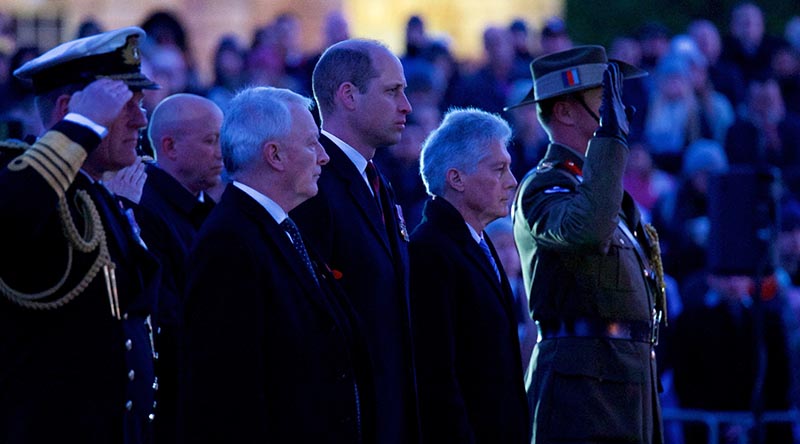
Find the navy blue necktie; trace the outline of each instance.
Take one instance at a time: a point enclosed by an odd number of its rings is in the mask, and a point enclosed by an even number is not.
[[[318,286],[319,282],[309,256],[306,249],[298,228],[292,220],[288,216],[279,224],[289,235],[296,250],[300,256],[303,262],[313,277]]]
[[[488,245],[485,240],[481,237],[479,244],[483,252],[487,258],[491,265],[497,277],[498,281],[501,281],[501,277],[499,269],[490,250]]]

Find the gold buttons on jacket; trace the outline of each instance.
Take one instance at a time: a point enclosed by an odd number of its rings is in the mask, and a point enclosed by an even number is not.
[[[132,368],[128,373],[128,379],[131,381],[133,381],[135,377],[135,372]]]
[[[125,346],[126,350],[130,351],[132,348],[133,344],[131,340],[129,339],[128,338],[125,342]]]
[[[125,407],[127,411],[131,411],[133,406],[133,402],[130,400],[128,400],[125,405]]]

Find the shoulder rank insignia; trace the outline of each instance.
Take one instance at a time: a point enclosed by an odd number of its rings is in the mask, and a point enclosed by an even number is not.
[[[544,194],[568,193],[572,192],[569,189],[558,186],[554,186],[543,191]]]
[[[553,166],[553,163],[549,161],[544,161],[538,164],[536,170],[539,174],[540,173],[546,172],[552,170]]]

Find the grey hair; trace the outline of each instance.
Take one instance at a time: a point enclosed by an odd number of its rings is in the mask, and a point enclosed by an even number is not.
[[[428,194],[432,196],[442,196],[446,186],[446,172],[452,168],[469,173],[476,171],[478,165],[486,155],[486,147],[496,141],[500,141],[505,147],[513,134],[509,125],[502,117],[474,108],[460,109],[456,108],[447,112],[440,126],[427,137],[422,148],[420,162],[420,173]]]
[[[372,60],[372,52],[379,48],[388,51],[386,46],[376,40],[358,39],[350,39],[335,44],[326,49],[315,66],[312,76],[312,87],[315,98],[322,116],[333,111],[334,107],[334,98],[337,90],[342,83],[349,82],[356,86],[361,94],[366,93],[370,80],[380,75],[373,65]]]
[[[238,172],[246,168],[257,157],[265,141],[284,138],[291,132],[292,120],[289,105],[294,104],[310,109],[313,103],[310,99],[287,89],[268,87],[251,87],[241,91],[231,100],[225,113],[221,131],[220,141],[224,164],[228,173],[235,179]]]

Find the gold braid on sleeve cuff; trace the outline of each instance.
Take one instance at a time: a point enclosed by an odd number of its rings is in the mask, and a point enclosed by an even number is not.
[[[63,196],[74,179],[87,156],[86,150],[63,134],[57,131],[49,131],[31,147],[9,164],[8,169],[12,171],[21,171],[27,167],[31,167],[42,176],[53,189],[59,197]]]

